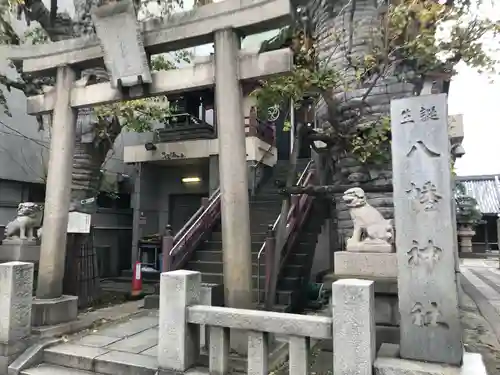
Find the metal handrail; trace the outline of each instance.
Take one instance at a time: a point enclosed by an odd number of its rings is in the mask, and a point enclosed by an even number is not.
[[[266,242],[264,242],[259,251],[257,258],[257,289],[258,303],[262,302],[261,301],[260,294],[260,272],[261,258],[262,254],[264,251],[266,246]],[[304,169],[297,182],[297,185],[300,185],[304,180],[313,162],[312,158],[308,163]],[[274,232],[280,220],[281,214],[282,213],[280,213],[274,223],[273,224],[272,229]]]
[[[186,223],[178,232],[174,237],[174,243],[179,240],[179,236],[184,232],[188,230],[192,226],[192,222],[202,213],[206,210],[204,206],[200,206],[200,208],[194,213]],[[209,201],[212,201],[212,199],[216,198],[216,195],[220,195],[220,187],[209,197]]]
[[[297,185],[301,184],[312,163],[312,160],[310,160],[303,171],[297,182]],[[259,261],[265,248],[265,243],[264,243],[259,251],[257,259]],[[281,212],[273,224],[272,229],[275,230],[277,225],[278,225],[281,215]]]
[[[181,229],[174,237],[174,245],[169,254],[170,256],[175,255],[178,248],[182,242],[188,234],[190,229],[198,224],[203,216],[204,213],[208,211],[219,201],[221,193],[220,192],[220,187],[209,197],[210,204],[206,207],[201,206],[191,217]],[[255,166],[256,167],[261,163],[268,153],[269,154],[274,146],[270,145],[269,149],[265,151],[261,158]]]
[[[186,227],[190,229],[199,223],[202,218],[204,213],[210,210],[214,205],[218,203],[221,194],[220,191],[220,186],[212,195],[210,198],[210,204],[206,208],[202,206],[191,218],[184,226],[174,238],[174,245],[172,249],[169,254],[171,256],[175,255],[175,252],[179,246],[188,234],[189,230],[185,230]],[[184,230],[184,232],[178,240],[177,238]],[[198,214],[199,211],[202,214]],[[194,222],[191,224],[192,220]]]

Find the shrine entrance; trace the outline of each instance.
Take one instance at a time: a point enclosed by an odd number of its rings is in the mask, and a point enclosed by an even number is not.
[[[253,84],[270,76],[289,73],[293,67],[293,52],[288,48],[257,54],[240,51],[241,36],[261,33],[288,25],[292,22],[293,6],[289,0],[262,0],[214,2],[186,12],[176,13],[164,19],[155,19],[142,23],[138,23],[133,2],[128,0],[100,5],[93,10],[92,17],[97,37],[90,39],[85,37],[38,45],[10,46],[4,55],[14,63],[22,63],[24,73],[36,76],[56,76],[56,87],[47,87],[43,94],[28,97],[28,115],[52,114],[52,132],[46,194],[43,235],[40,254],[40,269],[37,292],[38,305],[49,305],[54,298],[62,298],[62,290],[73,155],[75,140],[76,110],[126,100],[163,95],[170,96],[216,87],[215,94],[221,199],[221,216],[223,240],[225,300],[226,306],[238,308],[252,307],[252,259],[250,231],[244,109],[242,101],[242,84]],[[213,57],[193,65],[172,70],[152,72],[149,59],[153,55],[197,46],[214,42],[215,53]],[[103,61],[110,76],[110,82],[92,83],[89,78],[76,76],[84,68],[102,67]],[[190,112],[195,108],[185,108]]]

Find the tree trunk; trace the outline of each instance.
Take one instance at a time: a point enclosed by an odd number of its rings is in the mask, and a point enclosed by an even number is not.
[[[332,108],[334,104],[343,108],[358,108],[363,98],[366,105],[357,123],[361,126],[369,121],[390,114],[390,102],[392,98],[412,95],[414,89],[413,85],[399,80],[394,72],[387,72],[377,80],[373,87],[370,81],[360,85],[356,81],[356,73],[352,66],[352,62],[358,60],[363,61],[364,57],[372,52],[375,42],[372,35],[379,35],[379,11],[374,0],[342,0],[336,3],[331,3],[335,9],[330,12],[312,12],[315,18],[317,46],[320,61],[326,62],[337,70],[343,72],[346,78],[345,86],[332,93],[318,107],[317,115],[320,124],[326,121],[331,121],[332,113],[337,112]],[[392,185],[391,161],[380,165],[361,163],[355,155],[349,153],[345,153],[345,149],[334,146],[332,150],[332,157],[335,163],[335,174],[329,184],[342,185],[342,188],[351,187],[365,183],[380,185]],[[338,212],[348,210],[340,199],[341,195],[337,191],[336,198],[338,233],[340,238],[350,235],[352,224],[347,215],[338,215]],[[368,198],[382,198],[392,199],[392,193],[372,192]],[[348,113],[344,112],[344,117],[336,119],[339,124],[344,125],[353,121]],[[322,8],[323,0],[310,0],[309,6]]]
[[[77,135],[73,160],[72,186],[70,211],[81,211],[91,214],[96,211],[96,201],[90,204],[82,204],[82,200],[90,198],[96,198],[99,192],[101,177],[101,167],[121,130],[117,118],[99,122],[89,110],[79,110],[77,124]],[[35,21],[44,29],[51,41],[59,41],[95,33],[90,13],[93,6],[97,6],[100,0],[74,0],[75,16],[73,20],[66,13],[57,13],[57,1],[51,1],[51,10],[47,8],[42,0],[26,0],[21,6],[25,8],[24,13],[28,22]],[[95,276],[89,273],[95,272],[96,267],[82,267],[82,250],[96,261],[96,256],[92,241],[91,234],[68,234],[68,241],[65,277],[64,292],[68,294],[79,295],[81,282],[87,280],[98,280]],[[104,78],[102,73],[92,70],[82,72],[82,76],[88,73],[100,82]],[[85,287],[87,291],[99,290],[98,283],[97,286],[89,285]],[[104,131],[96,132],[97,126],[104,127]],[[98,134],[106,134],[106,139],[99,139]],[[88,246],[93,246],[89,253]]]
[[[115,118],[108,121],[99,123],[89,111],[81,110],[78,115],[77,134],[73,159],[72,185],[70,211],[83,212],[92,215],[97,211],[97,197],[99,193],[102,177],[101,168],[121,129],[117,119]],[[93,242],[92,226],[89,234],[68,234],[67,256],[65,277],[66,276],[64,293],[79,296],[79,307],[86,307],[92,304],[101,294],[97,264],[97,255]],[[97,126],[105,126],[106,139],[98,139]]]

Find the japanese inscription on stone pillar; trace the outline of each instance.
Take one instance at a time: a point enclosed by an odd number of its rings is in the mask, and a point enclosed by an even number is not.
[[[139,85],[145,83],[151,83],[152,79],[147,57],[144,47],[140,26],[131,0],[124,0],[98,7],[93,10],[92,19],[104,53],[104,58],[107,69],[111,76],[111,85],[115,88],[119,86],[128,87]]]
[[[462,331],[459,316],[457,278],[455,271],[455,243],[453,225],[453,194],[451,186],[450,156],[447,126],[447,95],[437,94],[393,100],[391,106],[392,148],[394,197],[398,267],[399,304],[401,315],[401,330],[400,353],[402,358],[460,365],[463,356]]]

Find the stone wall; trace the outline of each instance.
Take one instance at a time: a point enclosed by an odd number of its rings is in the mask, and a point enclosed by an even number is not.
[[[362,58],[371,51],[373,45],[378,42],[372,38],[378,25],[377,18],[379,14],[376,2],[372,0],[361,0],[354,2],[343,1],[334,5],[335,9],[326,9],[325,0],[312,0],[311,5],[311,13],[316,24],[317,51],[321,62],[326,62],[330,65],[345,72],[346,84],[344,88],[334,93],[336,99],[348,106],[360,103],[370,84],[358,85],[354,83],[355,72],[349,68],[346,51],[349,44],[349,30],[352,24],[353,34],[351,54],[351,59]],[[346,185],[368,182],[374,185],[386,185],[392,183],[391,160],[381,165],[372,165],[360,162],[352,155],[334,156],[338,161],[332,183]],[[377,81],[366,100],[370,110],[361,118],[360,123],[379,118],[383,115],[389,115],[391,99],[405,97],[411,95],[413,91],[413,85],[399,80],[395,76],[388,74]],[[352,224],[347,209],[340,200],[341,196],[336,196],[339,243],[346,236],[350,235],[352,231]],[[369,203],[381,211],[385,218],[393,218],[392,193],[367,194]],[[318,125],[327,119],[327,113],[325,103],[321,101],[317,108]]]

